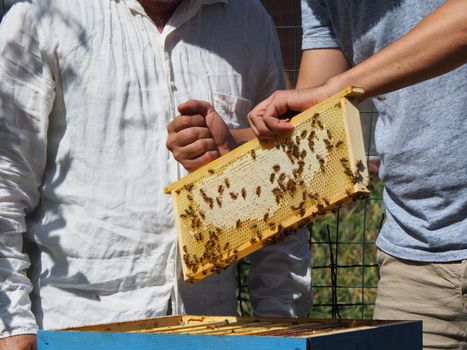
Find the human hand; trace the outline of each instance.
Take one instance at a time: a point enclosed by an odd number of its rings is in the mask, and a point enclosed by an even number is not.
[[[248,115],[249,122],[252,129],[256,136],[261,139],[269,139],[279,135],[288,133],[292,131],[293,127],[288,121],[288,119],[280,119],[283,115],[290,111],[301,112],[310,107],[320,102],[333,94],[333,90],[324,85],[320,87],[297,90],[280,90],[275,92],[269,97],[253,108]]]
[[[20,335],[8,337],[6,338],[0,339],[0,349],[5,350],[37,350],[37,346],[36,335],[32,334],[26,334],[24,335]]]
[[[166,146],[172,153],[175,159],[183,165],[188,171],[192,171],[228,152],[236,146],[235,141],[227,125],[208,102],[196,100],[190,100],[178,106],[180,115],[168,124],[167,128],[169,135]]]

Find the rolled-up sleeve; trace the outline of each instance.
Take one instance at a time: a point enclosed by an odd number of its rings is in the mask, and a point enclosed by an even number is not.
[[[29,258],[23,251],[23,234],[26,230],[25,215],[36,207],[39,201],[39,188],[46,161],[46,136],[48,124],[48,117],[51,111],[55,97],[53,80],[41,42],[36,18],[31,9],[31,4],[21,3],[13,7],[3,20],[0,27],[0,246],[0,338],[13,335],[35,333],[37,329],[35,318],[31,311],[29,295],[33,287],[24,272],[29,266]]]
[[[326,7],[317,0],[301,0],[302,22],[303,31],[302,44],[302,50],[311,49],[335,48],[339,47],[334,33],[332,29],[331,22]]]

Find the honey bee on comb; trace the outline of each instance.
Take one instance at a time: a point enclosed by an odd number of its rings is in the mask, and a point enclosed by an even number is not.
[[[317,105],[293,118],[290,122],[295,128],[291,133],[263,143],[253,139],[192,173],[169,187],[173,194],[180,245],[182,252],[182,267],[185,280],[195,282],[223,270],[235,261],[267,244],[274,244],[293,234],[297,228],[367,192],[369,183],[365,163],[357,161],[365,158],[359,125],[358,112],[344,96],[359,90],[350,89]],[[185,246],[188,252],[182,251]]]

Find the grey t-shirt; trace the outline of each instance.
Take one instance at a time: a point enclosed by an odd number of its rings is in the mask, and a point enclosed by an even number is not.
[[[387,219],[377,240],[378,247],[389,254],[408,260],[441,262],[467,259],[467,64],[442,76],[387,94],[385,101],[373,100],[379,113],[375,135],[376,147],[381,159],[380,177],[385,184],[384,201],[387,211]],[[340,48],[351,65],[356,65],[402,36],[445,1],[441,0],[426,1],[408,0],[302,0],[303,49],[326,48]]]

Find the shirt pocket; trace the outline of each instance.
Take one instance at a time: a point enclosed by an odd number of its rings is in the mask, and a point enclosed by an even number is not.
[[[211,92],[211,102],[213,106],[216,111],[226,123],[230,128],[243,128],[249,126],[247,116],[252,107],[252,102],[249,100],[242,97],[230,95],[225,94],[217,92]]]

